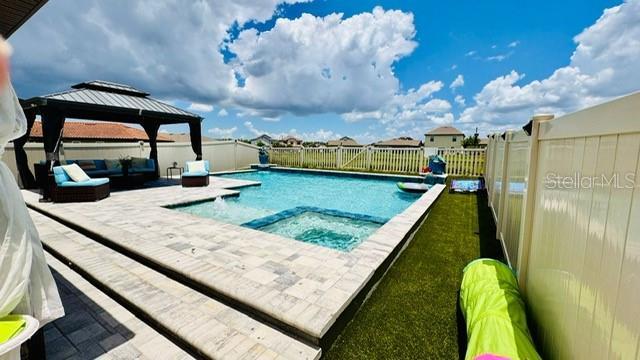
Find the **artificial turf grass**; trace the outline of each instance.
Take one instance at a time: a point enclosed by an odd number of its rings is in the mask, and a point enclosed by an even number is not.
[[[412,241],[381,281],[378,286],[337,340],[325,355],[327,359],[455,359],[464,354],[465,343],[464,324],[458,306],[458,292],[464,266],[477,257],[489,257],[504,260],[500,244],[495,238],[495,228],[485,194],[450,194],[445,190],[432,209],[426,220],[416,233]]]

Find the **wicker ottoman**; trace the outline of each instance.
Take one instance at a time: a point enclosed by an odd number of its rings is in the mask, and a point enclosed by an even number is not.
[[[110,184],[108,183],[96,186],[85,186],[61,187],[54,185],[51,194],[51,200],[58,203],[69,202],[89,202],[101,200],[108,197],[110,194]]]
[[[209,176],[207,175],[205,176],[182,176],[181,180],[182,182],[182,186],[185,187],[201,187],[208,186],[209,184]]]

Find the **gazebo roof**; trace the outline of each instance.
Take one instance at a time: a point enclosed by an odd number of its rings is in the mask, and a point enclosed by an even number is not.
[[[47,0],[0,0],[0,34],[5,37],[8,38],[47,2]]]
[[[163,124],[167,124],[203,120],[200,116],[149,97],[150,94],[128,85],[96,80],[72,85],[70,90],[32,98],[23,102],[24,109],[35,108],[53,107],[65,113],[67,117],[75,118],[138,123],[140,118],[153,119]]]

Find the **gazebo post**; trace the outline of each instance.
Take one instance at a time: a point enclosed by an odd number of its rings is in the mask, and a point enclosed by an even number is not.
[[[160,125],[158,122],[152,121],[145,121],[143,118],[142,125],[149,139],[150,148],[151,148],[149,157],[154,161],[156,174],[156,179],[159,178],[159,166],[157,144],[157,138],[158,132]]]
[[[196,160],[202,160],[202,147],[201,126],[201,119],[189,122],[190,134],[190,138],[192,149],[196,155]]]
[[[21,137],[14,140],[14,149],[16,164],[19,173],[22,186],[26,189],[32,189],[36,187],[36,184],[34,176],[29,167],[28,158],[24,148],[24,146],[28,140],[34,123],[35,122],[36,112],[27,110],[25,113],[27,121],[27,129],[25,134]]]

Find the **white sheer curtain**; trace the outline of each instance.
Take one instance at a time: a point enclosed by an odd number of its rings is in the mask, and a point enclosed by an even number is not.
[[[64,316],[64,310],[54,280],[48,267],[38,233],[30,217],[18,186],[12,174],[4,163],[0,160],[0,318],[11,313],[31,315],[40,321],[41,326],[57,318]],[[27,125],[26,119],[12,85],[7,83],[0,91],[0,157],[8,142],[23,135],[26,131]],[[1,358],[15,358],[17,353],[13,352],[0,357]]]

